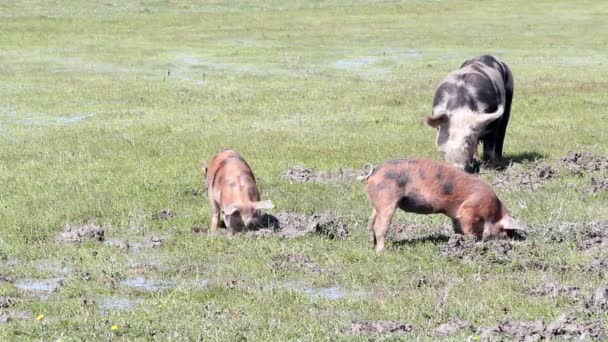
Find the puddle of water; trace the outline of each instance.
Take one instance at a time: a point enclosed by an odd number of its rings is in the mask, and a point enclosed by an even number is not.
[[[121,284],[127,287],[132,288],[143,291],[156,292],[167,290],[175,287],[174,282],[167,280],[161,280],[147,279],[143,277],[136,277],[132,278],[125,279]]]
[[[305,285],[300,282],[296,281],[290,281],[283,284],[284,288],[298,292],[304,294],[311,299],[316,298],[321,298],[331,300],[336,300],[348,298],[359,299],[366,296],[366,293],[362,291],[355,291],[347,290],[343,289],[338,286],[326,287],[322,287],[318,288]]]
[[[108,297],[101,300],[99,304],[100,307],[105,309],[112,310],[121,310],[132,309],[135,305],[140,303],[142,300],[134,300],[129,298],[123,297]]]
[[[87,118],[94,116],[94,114],[93,113],[89,113],[87,114],[79,114],[71,116],[64,116],[57,118],[57,122],[61,124],[72,124],[77,123]]]
[[[15,283],[15,286],[21,290],[33,292],[37,292],[50,293],[56,290],[62,286],[62,278],[51,278],[49,279],[40,280],[28,279],[20,280]]]
[[[423,52],[415,49],[408,49],[404,50],[400,49],[390,49],[382,51],[381,55],[366,56],[362,56],[354,58],[338,60],[332,64],[335,68],[343,70],[361,72],[365,74],[379,75],[388,73],[390,71],[390,67],[383,67],[376,64],[389,62],[398,65],[402,64],[406,61],[421,57]]]
[[[71,270],[71,268],[66,266],[62,266],[60,262],[57,262],[49,260],[43,260],[39,262],[37,262],[35,266],[38,271],[43,272],[48,272],[52,273],[56,275],[64,275],[68,274]]]

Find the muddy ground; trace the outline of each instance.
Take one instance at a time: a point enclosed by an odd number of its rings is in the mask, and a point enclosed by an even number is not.
[[[299,165],[296,165],[282,172],[281,175],[285,178],[291,181],[299,182],[322,183],[332,183],[357,180],[357,177],[364,176],[365,172],[363,170],[343,169],[341,168],[337,171],[319,171]]]
[[[262,216],[262,227],[257,230],[251,230],[245,235],[254,237],[275,235],[286,238],[296,238],[312,234],[320,234],[332,238],[341,239],[346,238],[348,234],[347,225],[332,212],[326,212],[309,215],[285,211],[272,215],[267,214]]]
[[[405,323],[386,320],[365,320],[361,321],[352,321],[351,332],[352,335],[369,336],[377,335],[400,334],[407,334],[413,330],[413,326],[409,324]]]

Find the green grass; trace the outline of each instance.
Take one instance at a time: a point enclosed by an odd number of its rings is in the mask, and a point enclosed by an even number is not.
[[[549,279],[580,287],[587,294],[607,281],[582,269],[595,257],[578,251],[574,236],[558,243],[534,228],[543,226],[559,228],[564,221],[608,220],[607,192],[592,195],[583,191],[591,175],[580,177],[560,168],[557,161],[569,151],[585,151],[604,156],[608,155],[607,56],[608,9],[603,1],[329,1],[195,1],[103,2],[95,1],[25,1],[0,3],[0,257],[0,274],[22,279],[63,278],[63,285],[45,299],[17,288],[14,283],[0,283],[0,294],[13,299],[11,310],[29,312],[31,318],[0,324],[0,339],[53,340],[143,339],[210,340],[348,340],[352,320],[396,320],[413,324],[412,340],[435,340],[427,334],[439,324],[456,315],[478,326],[493,325],[502,318],[551,320],[574,305],[566,300],[530,296],[524,291]],[[537,192],[521,187],[496,189],[516,217],[532,227],[530,240],[516,244],[517,257],[504,264],[485,257],[472,264],[441,255],[439,243],[390,245],[382,256],[373,253],[365,228],[370,209],[361,183],[327,184],[290,183],[279,174],[296,163],[320,170],[358,169],[366,162],[378,163],[395,157],[439,157],[434,145],[434,131],[422,123],[430,109],[435,84],[470,56],[492,52],[511,66],[515,79],[514,105],[505,145],[507,157],[538,153],[559,172]],[[198,162],[229,146],[247,158],[259,180],[262,197],[274,201],[277,210],[309,214],[331,209],[348,224],[350,236],[341,242],[317,236],[298,239],[194,237],[192,226],[209,226],[210,212],[204,193]],[[108,238],[141,241],[154,234],[165,238],[159,249],[127,250],[104,244],[58,245],[53,240],[66,224],[77,226],[87,222],[106,225]],[[320,288],[338,286],[346,293],[366,293],[335,300],[310,297],[282,286],[293,281]],[[301,253],[330,272],[316,274],[303,268],[273,269],[273,256]],[[142,291],[124,286],[123,280],[136,276],[172,281],[179,286],[159,292]],[[447,218],[397,213],[395,221],[442,226]],[[134,307],[126,310],[99,306],[107,298],[132,299]],[[179,215],[166,221],[152,220],[152,214],[168,207]],[[548,262],[544,271],[517,267],[525,260]],[[133,264],[154,264],[152,268],[134,271]],[[451,338],[461,341],[472,333],[464,331]],[[591,317],[608,322],[606,311]],[[208,286],[194,285],[205,279]]]

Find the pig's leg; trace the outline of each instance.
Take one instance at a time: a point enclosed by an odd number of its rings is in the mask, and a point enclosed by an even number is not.
[[[460,207],[457,212],[456,219],[460,228],[465,236],[471,236],[475,237],[479,240],[483,238],[484,224],[482,219],[477,215],[477,211],[475,207],[469,205],[468,206],[466,200]]]
[[[377,252],[381,252],[385,246],[385,240],[390,223],[395,210],[395,203],[381,208],[376,208],[376,213],[377,213],[374,224],[374,228],[375,248]]]
[[[219,228],[220,214],[221,213],[220,206],[214,201],[212,201],[212,214],[210,231],[212,232],[216,232]]]
[[[372,213],[368,222],[368,229],[370,233],[370,240],[374,245],[375,246],[376,244],[376,240],[374,234],[374,226],[377,214],[376,210],[374,207],[372,210]]]

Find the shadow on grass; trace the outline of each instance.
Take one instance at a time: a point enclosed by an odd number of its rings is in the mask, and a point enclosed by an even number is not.
[[[497,169],[501,170],[507,167],[512,163],[518,163],[533,162],[540,159],[545,159],[549,156],[535,151],[527,151],[522,153],[510,154],[503,157],[501,162]]]
[[[393,245],[399,247],[399,248],[413,245],[429,243],[436,244],[444,243],[449,240],[450,236],[442,233],[434,233],[432,234],[414,238],[408,239],[404,239],[393,241],[392,242]]]

